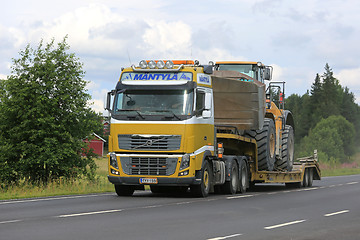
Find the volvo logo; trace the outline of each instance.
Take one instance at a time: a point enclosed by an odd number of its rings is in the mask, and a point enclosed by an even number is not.
[[[145,144],[143,145],[147,146],[151,146],[153,144],[153,140],[147,140]]]

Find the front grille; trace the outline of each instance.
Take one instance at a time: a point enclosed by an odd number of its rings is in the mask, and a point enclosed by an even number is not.
[[[181,135],[118,135],[119,148],[127,150],[177,150],[180,148],[181,140]]]
[[[177,162],[177,158],[155,157],[121,157],[120,159],[122,166],[123,170],[126,174],[135,175],[148,175],[165,176],[174,174],[176,168]]]

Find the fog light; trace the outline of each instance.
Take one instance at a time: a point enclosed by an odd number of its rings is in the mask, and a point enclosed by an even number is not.
[[[178,175],[180,176],[184,176],[189,175],[189,170],[185,170],[187,171],[180,172]]]
[[[119,175],[119,172],[113,169],[111,169],[111,173],[115,175]]]
[[[165,63],[161,60],[159,60],[156,65],[158,67],[156,68],[163,69],[165,65]]]
[[[156,65],[155,61],[151,60],[150,62],[149,60],[148,67],[151,69],[155,69]]]
[[[139,64],[140,68],[145,69],[147,68],[147,62],[145,60],[141,60]]]
[[[168,69],[172,69],[174,65],[174,63],[173,62],[169,60],[169,61],[166,62],[165,67]]]

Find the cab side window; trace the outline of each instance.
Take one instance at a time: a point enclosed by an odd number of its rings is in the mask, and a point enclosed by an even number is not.
[[[195,110],[196,116],[201,116],[203,109],[204,111],[205,105],[205,92],[201,91],[198,90],[196,93],[196,108]]]

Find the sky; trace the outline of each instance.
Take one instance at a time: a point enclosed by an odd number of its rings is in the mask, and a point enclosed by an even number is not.
[[[33,0],[15,0],[3,2],[0,12],[0,79],[4,79],[11,74],[12,59],[19,57],[19,51],[24,49],[28,43],[35,48],[42,39],[47,42],[54,38],[59,43],[67,35],[70,49],[84,64],[85,80],[89,81],[87,88],[92,97],[92,108],[97,112],[103,113],[105,94],[114,88],[119,78],[122,67],[128,67],[144,59],[186,59],[199,60],[201,64],[206,64],[210,61],[235,60],[259,61],[274,68],[273,81],[286,81],[286,96],[293,94],[302,95],[310,89],[317,73],[323,74],[325,64],[328,63],[343,87],[347,87],[355,94],[357,104],[360,104],[360,29],[360,1],[356,0],[256,0],[185,0],[179,1],[159,0]]]

